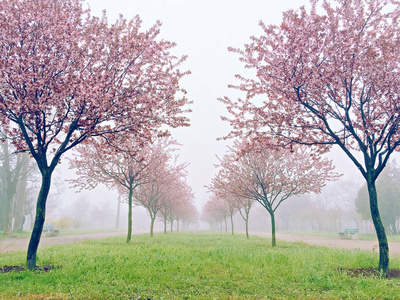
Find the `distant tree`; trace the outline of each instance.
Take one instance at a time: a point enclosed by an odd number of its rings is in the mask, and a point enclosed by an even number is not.
[[[179,212],[179,216],[177,220],[178,222],[178,226],[177,230],[179,231],[179,220],[181,220],[183,230],[184,229],[188,229],[191,224],[195,226],[198,225],[199,219],[200,218],[199,213],[195,205],[192,201],[190,201],[185,205],[180,207]]]
[[[209,199],[203,207],[202,210],[202,220],[206,221],[210,226],[211,229],[217,230],[219,226],[222,231],[222,222],[226,223],[225,224],[225,232],[227,232],[227,223],[226,219],[227,215],[227,209],[225,201],[221,198],[217,197],[214,193]]]
[[[157,215],[163,208],[168,207],[171,201],[176,198],[177,193],[179,194],[179,190],[177,187],[180,181],[186,177],[187,173],[185,169],[187,165],[185,164],[176,164],[176,158],[172,154],[175,149],[166,147],[163,147],[163,143],[155,146],[151,149],[152,153],[149,155],[154,155],[152,162],[148,167],[147,171],[149,175],[149,178],[146,183],[137,187],[133,192],[133,197],[136,204],[146,208],[150,215],[151,221],[150,232],[150,236],[153,237],[154,225]]]
[[[17,192],[15,196],[15,202],[13,232],[18,232],[22,231],[25,221],[25,217],[27,209],[27,206],[29,206],[28,193],[29,187],[27,182],[38,179],[38,174],[37,169],[32,163],[34,162],[29,158],[29,154],[25,152],[16,154],[22,156],[21,161],[22,165],[21,172],[17,187]]]
[[[188,72],[179,72],[178,67],[186,57],[178,58],[169,53],[175,44],[159,38],[160,22],[146,31],[141,31],[141,19],[137,17],[128,21],[121,16],[114,24],[108,24],[106,17],[91,17],[89,10],[84,10],[80,0],[0,0],[0,39],[0,123],[19,150],[29,151],[37,163],[42,176],[42,184],[37,202],[35,223],[28,248],[27,265],[30,270],[36,268],[36,255],[45,218],[46,202],[49,192],[53,171],[59,163],[62,155],[91,136],[106,136],[111,143],[113,134],[124,132],[136,136],[150,137],[156,129],[164,133],[165,125],[175,127],[188,125],[188,119],[180,115],[185,111],[183,107],[188,102],[184,95],[185,91],[179,87],[179,80]]]
[[[327,152],[333,144],[339,146],[359,170],[367,183],[371,213],[379,243],[379,269],[384,277],[387,273],[389,264],[389,250],[384,227],[381,220],[375,183],[392,153],[399,149],[400,141],[399,89],[400,83],[399,69],[400,57],[400,11],[396,0],[351,0],[319,1],[310,0],[312,10],[308,11],[303,6],[298,10],[290,10],[283,13],[283,19],[280,25],[267,25],[260,23],[264,33],[259,37],[253,37],[243,50],[233,48],[229,50],[240,54],[246,68],[256,71],[256,79],[237,76],[242,83],[235,87],[247,93],[245,98],[234,102],[227,98],[222,99],[232,116],[229,120],[234,129],[229,136],[251,135],[264,140],[266,146],[290,148],[298,144],[313,146],[314,151]],[[355,152],[361,152],[361,157],[357,156]]]
[[[254,199],[237,196],[236,200],[238,205],[238,210],[242,218],[245,222],[245,226],[246,236],[248,240],[249,238],[249,217],[250,211],[253,206],[255,202]]]
[[[1,185],[0,190],[0,196],[2,200],[2,213],[4,228],[4,235],[10,237],[12,236],[13,228],[13,213],[14,199],[17,192],[17,186],[19,181],[21,177],[21,173],[23,165],[22,154],[17,155],[12,153],[13,150],[9,147],[8,139],[5,139],[1,144],[1,150],[0,157],[2,163],[0,167],[0,181]]]
[[[399,184],[400,176],[400,167],[394,159],[385,169],[380,176],[376,183],[377,192],[378,192],[380,196],[379,207],[383,224],[390,234],[399,234],[400,208],[400,188]],[[368,205],[368,193],[367,186],[365,183],[359,191],[355,199],[355,203],[357,211],[362,217],[365,220],[372,220],[370,211]]]
[[[249,239],[248,224],[250,210],[253,205],[255,201],[252,197],[250,198],[242,197],[242,191],[239,191],[233,187],[238,183],[235,177],[238,166],[236,153],[232,152],[225,155],[224,157],[216,167],[220,167],[219,171],[213,179],[211,185],[206,187],[218,197],[222,199],[229,199],[227,201],[229,212],[231,219],[232,233],[233,235],[233,214],[239,211],[240,215],[244,219],[246,226],[246,235]]]
[[[77,178],[71,181],[81,188],[93,188],[100,184],[105,184],[108,188],[120,190],[123,195],[128,194],[127,198],[128,208],[128,222],[127,243],[131,242],[132,230],[133,191],[136,187],[147,182],[149,175],[146,171],[148,164],[151,164],[150,149],[149,145],[137,140],[120,137],[122,139],[118,142],[118,146],[112,146],[106,140],[98,139],[89,139],[76,148],[79,155],[75,159],[71,160],[71,167],[77,170]]]
[[[235,195],[228,193],[222,192],[215,189],[210,188],[210,190],[214,192],[215,197],[213,198],[215,203],[214,204],[214,209],[219,210],[224,214],[225,226],[225,230],[227,233],[227,223],[226,219],[229,215],[231,226],[231,232],[233,236],[234,234],[234,226],[233,217],[237,212],[239,208],[239,204],[238,199]]]
[[[194,194],[191,192],[188,198],[186,198],[181,202],[179,204],[176,208],[174,212],[175,215],[175,219],[177,223],[177,230],[179,233],[180,229],[180,223],[184,224],[187,223],[187,224],[194,223],[198,222],[198,212],[193,202],[194,198]]]
[[[230,181],[226,188],[231,190],[231,193],[241,198],[250,199],[258,202],[267,210],[271,217],[272,237],[272,247],[276,246],[275,213],[282,202],[292,196],[299,195],[312,192],[319,193],[324,185],[326,181],[337,179],[338,175],[332,171],[333,167],[330,161],[315,156],[305,149],[299,148],[294,151],[282,149],[276,150],[264,149],[245,152],[249,144],[245,140],[244,142],[235,144],[236,150],[226,155],[222,161],[221,165],[230,177]]]
[[[167,229],[167,220],[170,224],[170,229],[172,233],[173,230],[173,225],[176,220],[177,224],[177,230],[179,230],[179,221],[187,212],[187,207],[191,207],[194,196],[191,189],[187,184],[184,178],[180,178],[172,183],[171,190],[172,192],[167,194],[165,199],[163,202],[163,206],[160,212],[160,216],[163,220],[164,224],[164,232],[166,235]]]
[[[0,204],[2,209],[0,211],[0,229],[4,230],[4,235],[10,237],[12,236],[13,232],[22,231],[25,218],[29,204],[27,192],[30,188],[28,185],[28,181],[35,181],[37,177],[36,170],[29,159],[28,153],[16,153],[16,148],[5,138],[0,143]]]

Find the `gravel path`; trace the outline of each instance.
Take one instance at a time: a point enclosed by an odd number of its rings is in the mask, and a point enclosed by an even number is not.
[[[325,237],[308,235],[295,235],[291,234],[277,233],[276,237],[278,241],[281,240],[291,242],[301,242],[310,245],[324,246],[324,247],[345,249],[354,250],[362,250],[374,252],[378,252],[378,241],[355,240],[349,239],[345,239]],[[389,242],[389,250],[390,256],[400,256],[400,242]],[[270,238],[272,234],[257,232],[253,232],[252,235]]]

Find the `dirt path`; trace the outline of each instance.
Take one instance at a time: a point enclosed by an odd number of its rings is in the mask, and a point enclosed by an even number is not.
[[[295,235],[291,234],[277,233],[276,237],[278,241],[281,240],[291,242],[301,242],[310,245],[324,246],[324,247],[345,249],[354,250],[362,250],[374,252],[378,252],[378,242],[376,241],[357,240],[333,238],[317,236],[307,235]],[[389,248],[390,256],[400,256],[400,242],[389,242]],[[253,232],[252,235],[270,238],[272,234],[257,232]]]
[[[120,236],[128,234],[125,232],[109,232],[107,233],[93,233],[89,234],[69,235],[60,235],[52,237],[42,237],[40,241],[39,248],[43,248],[48,247],[52,245],[59,244],[66,244],[83,242],[89,240],[101,239],[109,237]],[[0,253],[2,253],[20,250],[27,250],[29,241],[28,236],[23,238],[18,238],[0,239]],[[134,232],[134,234],[138,234],[143,232]]]

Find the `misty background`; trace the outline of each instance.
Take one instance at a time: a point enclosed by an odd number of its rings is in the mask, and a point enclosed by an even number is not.
[[[192,74],[183,78],[181,86],[187,90],[187,97],[194,102],[190,107],[193,111],[189,116],[192,125],[188,128],[171,129],[172,137],[180,143],[179,158],[180,162],[189,163],[187,180],[195,195],[195,203],[199,213],[210,196],[206,187],[217,172],[214,165],[218,163],[217,156],[222,157],[232,141],[228,140],[216,140],[227,135],[231,129],[227,123],[221,121],[220,116],[228,114],[223,105],[218,101],[219,97],[228,96],[233,99],[243,96],[239,91],[228,88],[228,84],[236,84],[235,74],[246,74],[243,64],[239,62],[238,56],[227,51],[228,46],[242,48],[252,35],[262,34],[258,21],[262,20],[267,24],[278,24],[281,20],[282,12],[292,8],[296,9],[302,5],[309,6],[308,1],[294,0],[268,1],[221,0],[217,1],[173,0],[90,0],[85,2],[90,6],[93,15],[100,15],[105,8],[110,23],[114,22],[121,12],[127,20],[139,15],[143,21],[142,30],[148,29],[159,19],[162,23],[160,37],[178,43],[172,52],[177,56],[188,55],[188,60],[182,65],[181,70],[190,70]],[[372,224],[357,212],[355,201],[363,182],[361,175],[349,159],[338,149],[334,148],[327,156],[332,159],[336,167],[335,171],[344,175],[337,181],[329,183],[320,195],[311,194],[291,198],[284,202],[277,212],[277,231],[327,231],[338,232],[347,227],[358,227],[361,232],[373,232]],[[110,190],[101,185],[92,190],[77,191],[68,180],[76,178],[75,170],[69,169],[68,157],[63,157],[61,164],[56,170],[47,206],[47,221],[60,228],[125,228],[127,224],[127,206],[124,199],[119,198],[117,191]],[[256,203],[250,214],[249,225],[251,231],[270,231],[270,218],[266,210]],[[31,229],[31,218],[38,192],[37,175],[32,175],[26,197],[24,229]],[[133,212],[133,228],[137,230],[148,230],[150,222],[147,211],[141,207],[135,206]],[[244,222],[238,213],[235,218],[235,230],[244,230]],[[210,228],[208,223],[200,221],[190,225],[190,229],[201,229]],[[118,202],[120,202],[120,217],[117,225],[117,216]],[[162,230],[162,222],[157,222],[155,230]]]

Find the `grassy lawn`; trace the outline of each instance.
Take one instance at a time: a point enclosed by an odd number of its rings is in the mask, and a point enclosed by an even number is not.
[[[71,299],[398,299],[400,294],[400,280],[394,279],[390,280],[371,277],[352,277],[339,268],[368,268],[377,266],[378,258],[376,254],[359,251],[354,252],[350,251],[307,246],[299,243],[287,243],[279,241],[277,248],[272,248],[270,240],[257,237],[246,240],[244,235],[234,235],[215,233],[176,233],[167,235],[157,234],[152,239],[146,235],[134,236],[131,244],[126,244],[124,237],[111,238],[72,245],[63,245],[55,246],[39,251],[38,265],[52,264],[59,268],[47,272],[41,271],[30,272],[26,271],[0,274],[0,299]],[[23,265],[25,260],[25,251],[0,255],[0,265]],[[400,261],[392,258],[390,268],[400,268]]]

